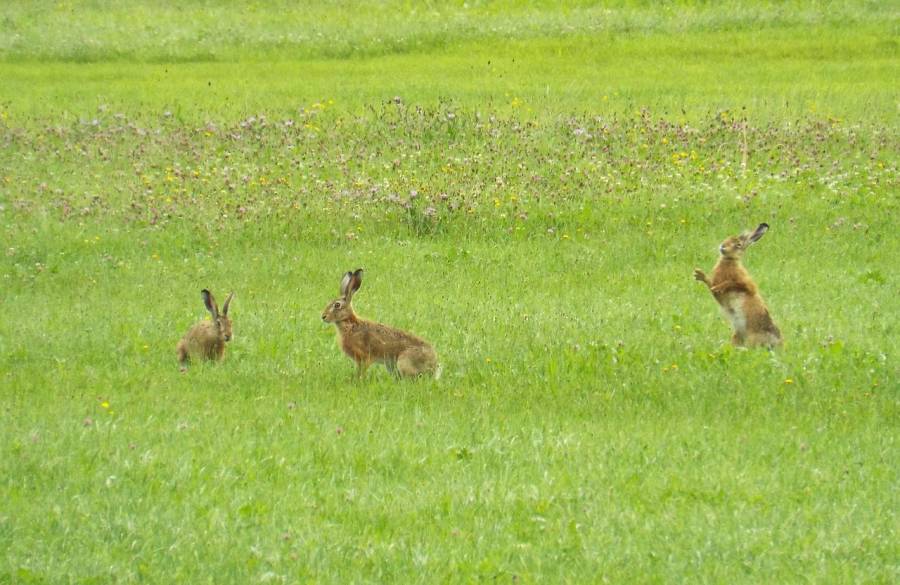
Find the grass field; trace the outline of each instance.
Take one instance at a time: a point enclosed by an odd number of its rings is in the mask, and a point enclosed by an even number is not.
[[[0,6],[0,299],[0,583],[322,583],[545,582],[892,583],[900,579],[898,535],[898,191],[898,10],[889,3],[517,3],[197,3],[10,2]],[[353,304],[360,314],[411,330],[433,342],[444,366],[441,380],[396,381],[378,366],[361,382],[320,316],[345,271],[361,266],[367,273]],[[693,267],[712,268],[720,240],[765,220],[772,228],[745,259],[787,341],[780,352],[736,350],[713,298],[692,276]],[[233,289],[234,336],[223,362],[178,369],[174,344],[205,312],[198,291],[207,286],[221,297]]]

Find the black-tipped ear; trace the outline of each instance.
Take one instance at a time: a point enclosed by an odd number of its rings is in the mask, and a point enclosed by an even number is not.
[[[234,296],[234,292],[232,291],[226,299],[226,300],[223,305],[222,310],[222,314],[227,316],[229,309],[229,307],[230,303]]]
[[[204,303],[207,309],[211,314],[213,319],[217,319],[219,313],[217,304],[211,292],[206,289],[202,289],[201,293]]]
[[[343,277],[340,284],[340,296],[346,297],[348,293],[348,287],[351,281],[353,276],[352,272],[348,271]]]
[[[357,269],[356,271],[347,273],[342,282],[342,294],[345,299],[350,302],[355,292],[360,288],[362,277],[362,269]]]
[[[762,222],[757,228],[751,235],[749,238],[749,242],[753,243],[759,240],[766,232],[769,228],[768,224]]]
[[[360,288],[362,280],[363,270],[362,268],[358,268],[352,275],[351,284],[351,290],[354,294]]]

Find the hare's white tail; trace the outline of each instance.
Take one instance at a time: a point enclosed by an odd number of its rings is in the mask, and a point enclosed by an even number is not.
[[[438,364],[436,367],[434,377],[435,380],[439,380],[443,372],[443,368],[442,364]]]

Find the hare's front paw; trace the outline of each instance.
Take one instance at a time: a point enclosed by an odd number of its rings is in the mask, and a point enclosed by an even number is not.
[[[698,268],[694,268],[694,278],[698,281],[706,283],[707,282],[707,278],[704,271]]]

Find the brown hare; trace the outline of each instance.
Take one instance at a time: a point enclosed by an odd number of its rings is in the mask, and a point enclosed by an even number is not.
[[[765,346],[770,348],[781,345],[782,341],[781,333],[773,321],[755,283],[741,262],[741,258],[749,245],[759,240],[766,232],[769,226],[762,222],[754,231],[727,238],[720,246],[720,257],[713,270],[712,279],[708,278],[704,272],[698,268],[694,270],[694,277],[705,284],[721,307],[726,317],[732,324],[734,331],[731,343],[736,346]]]
[[[235,293],[231,292],[225,301],[221,313],[211,292],[203,288],[201,293],[205,306],[212,316],[212,320],[200,321],[191,328],[178,343],[177,348],[178,360],[184,366],[193,358],[209,360],[221,360],[224,354],[226,342],[230,341],[232,336],[232,322],[228,315],[229,305]]]
[[[363,269],[358,269],[344,275],[340,285],[340,297],[330,302],[326,307],[322,315],[322,320],[336,325],[339,343],[342,350],[357,363],[357,376],[363,377],[368,367],[374,362],[382,362],[390,373],[402,377],[413,377],[428,373],[439,378],[440,372],[435,351],[428,342],[410,333],[379,323],[363,319],[357,316],[351,304],[354,293],[360,288]]]

